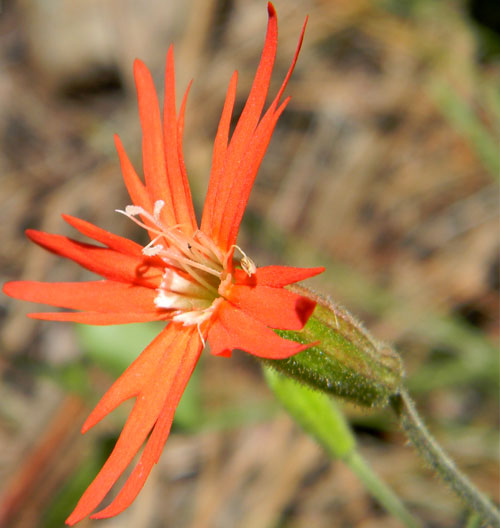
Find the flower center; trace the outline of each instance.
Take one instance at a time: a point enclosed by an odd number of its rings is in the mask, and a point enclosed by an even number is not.
[[[159,256],[165,264],[163,277],[154,302],[158,308],[170,311],[171,319],[187,325],[200,325],[210,317],[232,282],[232,276],[228,265],[233,253],[233,248],[237,248],[243,255],[239,264],[250,277],[256,270],[255,263],[237,246],[232,246],[225,255],[211,239],[199,229],[193,235],[186,235],[178,225],[167,227],[160,221],[160,212],[164,204],[162,200],[155,202],[153,215],[138,206],[128,205],[124,211],[118,210],[155,236],[142,251],[145,256]],[[142,217],[143,222],[137,218],[138,214]]]

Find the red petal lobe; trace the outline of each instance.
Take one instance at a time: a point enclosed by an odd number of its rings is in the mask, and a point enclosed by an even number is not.
[[[227,302],[223,302],[219,307],[215,319],[208,332],[208,341],[213,355],[229,355],[232,350],[240,349],[256,356],[272,359],[282,359],[292,356],[312,345],[304,345],[283,339],[263,324]]]
[[[143,153],[143,166],[146,185],[153,205],[158,200],[162,200],[166,203],[161,212],[161,219],[168,225],[175,225],[174,206],[168,183],[160,112],[153,80],[149,71],[142,61],[136,59],[134,63],[134,75],[136,84],[140,119],[143,133],[142,149]]]
[[[258,320],[267,326],[278,329],[301,330],[314,310],[316,303],[307,298],[284,289],[258,285],[254,287],[236,285],[232,287],[228,300],[253,318]]]
[[[158,287],[162,278],[162,269],[161,262],[157,259],[127,255],[110,249],[88,244],[82,243],[60,235],[50,234],[33,230],[27,230],[26,234],[33,242],[58,255],[71,259],[83,267],[106,278],[122,282],[132,283],[154,288]]]
[[[66,308],[80,310],[86,310],[105,313],[109,312],[120,313],[151,313],[156,311],[154,301],[157,292],[152,289],[125,283],[104,280],[100,281],[77,283],[49,283],[33,281],[14,281],[5,284],[4,290],[7,295],[27,301],[46,304]]]
[[[236,269],[234,273],[235,279],[237,284],[259,285],[275,287],[278,288],[307,279],[326,271],[324,267],[308,268],[302,268],[282,266],[267,266],[257,268],[256,273],[250,277],[247,274],[244,270]]]
[[[225,163],[231,118],[235,100],[238,75],[234,72],[229,84],[226,97],[218,127],[214,144],[212,160],[212,166],[210,175],[209,186],[203,210],[201,229],[211,237],[214,232],[213,220],[218,199],[218,194],[223,172],[225,167]]]
[[[114,136],[116,150],[118,154],[124,181],[131,199],[134,204],[141,207],[150,212],[153,210],[151,199],[146,188],[138,176],[132,164],[129,159],[118,135]]]
[[[142,257],[142,246],[126,238],[114,234],[96,226],[84,220],[68,215],[63,214],[62,216],[65,221],[84,235],[103,244],[109,248],[121,253],[133,255],[138,257]]]
[[[182,153],[179,149],[178,132],[178,126],[176,112],[175,80],[173,47],[170,46],[167,56],[165,76],[165,89],[163,123],[164,153],[165,152],[167,174],[170,191],[172,198],[176,221],[186,233],[192,234],[197,227],[193,206],[189,184],[183,169]]]
[[[91,325],[113,325],[135,323],[166,320],[167,316],[158,312],[144,313],[111,313],[89,312],[40,312],[27,314],[31,319],[67,322],[73,322]]]

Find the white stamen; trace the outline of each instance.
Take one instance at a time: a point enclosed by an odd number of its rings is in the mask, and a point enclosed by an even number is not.
[[[160,289],[164,289],[170,291],[193,297],[206,298],[207,296],[206,288],[199,284],[182,276],[171,269],[167,268],[164,273],[162,281],[160,285]]]
[[[182,263],[188,266],[196,268],[206,272],[212,275],[219,277],[221,276],[221,272],[207,266],[191,259],[184,257],[181,255],[175,255],[171,256],[171,253],[166,250],[164,257],[165,262],[171,264],[173,260],[173,262],[177,261],[177,263]]]
[[[204,310],[196,311],[188,311],[177,314],[171,320],[178,322],[182,322],[184,326],[198,325],[209,319],[211,317],[213,310],[209,309]]]
[[[204,347],[206,342],[200,326],[211,317],[219,303],[228,295],[234,281],[228,269],[229,259],[232,259],[233,248],[238,249],[241,254],[240,265],[249,277],[257,271],[254,263],[239,246],[234,245],[224,254],[212,239],[199,229],[193,233],[189,226],[183,224],[171,225],[163,225],[161,218],[161,212],[166,203],[162,200],[155,200],[152,213],[140,206],[129,205],[123,210],[116,210],[149,232],[152,239],[141,251],[145,256],[157,256],[165,263],[162,280],[158,288],[154,303],[158,309],[168,311],[168,318],[185,326],[197,325],[199,335]]]
[[[152,240],[142,249],[142,253],[147,256],[154,256],[159,254],[164,248],[162,244],[155,245],[157,241],[161,238],[161,235],[159,235]]]
[[[201,342],[202,340],[203,348],[205,348],[206,344],[206,342],[201,331],[201,323],[198,323],[197,326],[198,331]]]
[[[157,307],[172,310],[182,310],[186,312],[198,311],[202,311],[210,307],[211,303],[211,299],[203,299],[195,298],[161,289],[158,289],[159,292],[154,301]]]

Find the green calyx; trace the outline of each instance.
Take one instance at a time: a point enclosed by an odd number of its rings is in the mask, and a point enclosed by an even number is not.
[[[342,397],[360,405],[370,407],[386,405],[390,396],[399,393],[404,373],[400,357],[390,346],[378,342],[344,309],[314,294],[307,289],[295,286],[292,290],[317,302],[316,308],[304,328],[300,331],[275,330],[281,337],[305,344],[316,343],[312,347],[292,357],[282,360],[263,360],[271,367],[282,373],[323,392]]]

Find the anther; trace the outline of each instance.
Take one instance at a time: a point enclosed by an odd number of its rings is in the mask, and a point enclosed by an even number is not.
[[[239,251],[243,256],[240,261],[240,264],[242,268],[247,274],[250,278],[254,273],[255,275],[257,267],[251,258],[247,256],[245,252],[238,246],[233,244],[230,248],[230,249],[234,248],[239,250]]]
[[[154,205],[153,216],[156,221],[158,221],[160,220],[159,216],[162,209],[165,204],[166,203],[162,200],[157,200]]]
[[[145,213],[145,211],[142,207],[133,205],[127,205],[125,209],[125,214],[128,216],[134,216]],[[117,212],[122,212],[123,214],[123,211],[119,210],[117,210]]]

